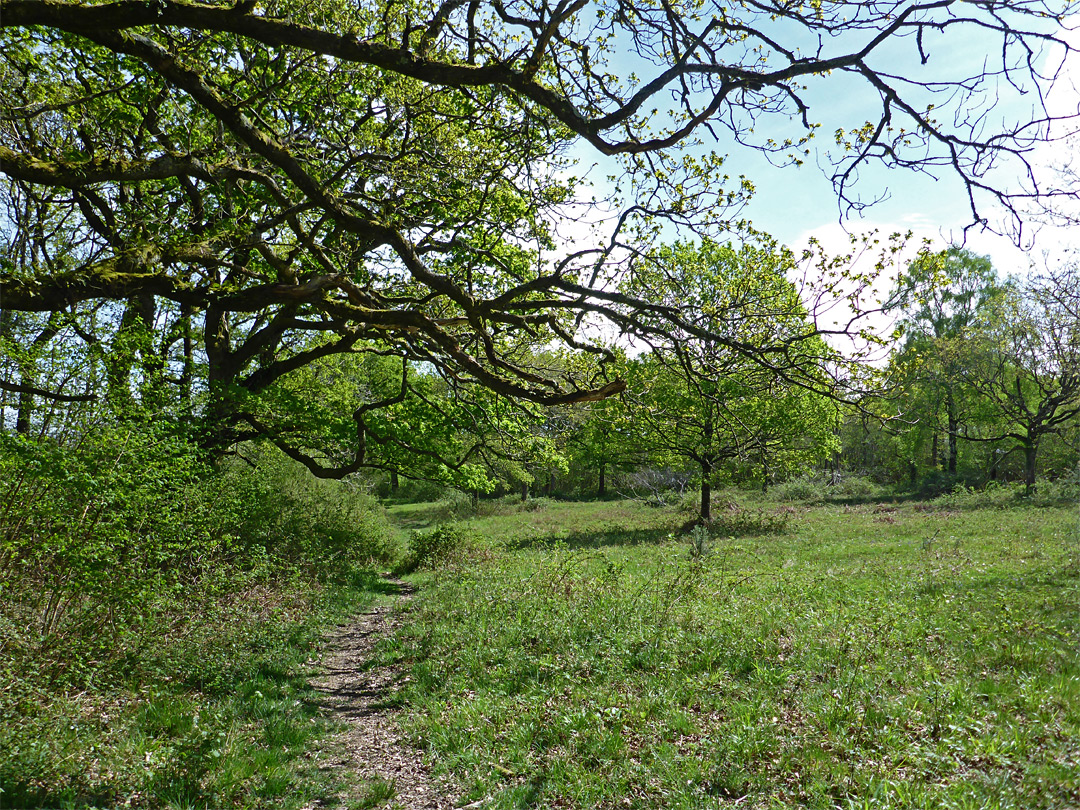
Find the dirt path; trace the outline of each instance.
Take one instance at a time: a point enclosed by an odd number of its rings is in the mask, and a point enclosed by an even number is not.
[[[345,727],[332,750],[335,755],[322,767],[347,770],[360,778],[352,780],[346,772],[344,783],[355,783],[351,794],[338,797],[348,806],[350,802],[376,799],[372,783],[392,786],[392,795],[373,805],[404,810],[448,810],[457,806],[452,787],[433,778],[425,766],[419,753],[404,742],[397,729],[397,714],[400,710],[393,698],[405,673],[393,667],[375,667],[372,661],[372,652],[379,640],[395,632],[401,625],[400,607],[411,598],[413,589],[403,581],[390,579],[400,592],[394,605],[377,606],[360,615],[351,623],[338,628],[330,637],[322,662],[324,674],[312,684],[322,696],[322,709],[327,716],[342,722]]]

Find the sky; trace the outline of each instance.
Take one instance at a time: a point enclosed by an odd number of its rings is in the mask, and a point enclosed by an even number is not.
[[[877,230],[885,235],[912,230],[915,246],[928,238],[936,249],[961,241],[976,253],[990,256],[1001,275],[1026,273],[1033,262],[1040,265],[1044,253],[1058,262],[1080,243],[1080,235],[1073,235],[1069,228],[1035,227],[1027,222],[1021,246],[1008,237],[977,229],[963,230],[973,219],[961,181],[943,170],[936,178],[903,169],[865,171],[858,187],[864,198],[887,194],[887,198],[862,214],[843,219],[832,184],[823,170],[829,148],[836,149],[831,134],[837,126],[854,127],[876,114],[880,101],[861,93],[849,79],[832,75],[806,91],[811,102],[811,119],[822,123],[812,155],[802,167],[774,168],[759,153],[731,143],[711,143],[704,145],[729,156],[724,168],[734,176],[745,175],[753,181],[758,192],[744,213],[757,226],[798,251],[814,236],[828,249],[840,251],[847,242],[847,234]],[[922,77],[937,79],[967,75],[978,68],[1000,41],[981,41],[975,35],[946,43],[926,42],[931,57],[926,67],[910,67],[913,44],[911,39],[883,52],[874,66],[890,72],[906,61],[905,70],[923,71]],[[1077,114],[1080,82],[1080,57],[1073,52],[1053,86],[1044,87],[1052,114]],[[1006,100],[1006,93],[986,110],[988,121],[1011,120],[1030,121],[1031,95]],[[1071,149],[1060,143],[1037,148],[1032,158],[1049,177],[1053,163],[1060,163]],[[980,210],[998,230],[1005,226],[1003,214],[988,204]],[[595,154],[582,153],[583,162],[599,162],[594,178],[608,173]],[[1080,30],[1062,31],[1059,35],[1080,49]],[[799,134],[800,128],[794,125],[788,134]],[[1060,54],[1047,54],[1047,59],[1060,59]]]
[[[945,173],[935,178],[905,170],[879,171],[865,178],[868,195],[887,190],[889,198],[871,207],[864,215],[843,219],[829,180],[817,166],[807,164],[798,169],[779,170],[759,163],[752,171],[759,192],[747,212],[756,225],[793,247],[802,247],[812,235],[827,246],[836,245],[838,250],[846,241],[847,232],[863,232],[876,229],[884,234],[912,230],[917,244],[925,237],[941,248],[961,240],[972,251],[990,257],[1001,274],[1025,274],[1032,265],[1041,266],[1047,256],[1051,262],[1064,260],[1080,243],[1078,236],[1070,227],[1055,227],[1027,222],[1020,246],[1013,238],[977,228],[963,232],[972,219],[964,190],[957,179]],[[1069,57],[1053,85],[1044,87],[1051,115],[1076,115],[1080,89],[1080,58],[1074,53]],[[1039,146],[1031,157],[1044,178],[1060,183],[1052,167],[1078,151],[1076,142]],[[997,112],[1003,120],[1013,117],[1023,121],[1031,101],[1017,98],[1012,105],[1002,104]],[[984,209],[992,228],[1004,229],[1004,213],[990,205]],[[1080,30],[1063,31],[1060,35],[1073,46],[1080,48]],[[858,110],[832,109],[829,114],[850,115]],[[977,47],[971,46],[967,59],[980,58]],[[1052,53],[1047,59],[1061,58]]]

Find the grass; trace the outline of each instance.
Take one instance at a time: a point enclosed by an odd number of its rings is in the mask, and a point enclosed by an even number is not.
[[[56,650],[16,651],[6,662],[0,707],[0,807],[291,808],[316,801],[333,804],[340,787],[331,772],[320,769],[323,748],[332,756],[331,725],[319,716],[314,693],[308,683],[311,660],[327,623],[343,620],[376,597],[383,583],[372,573],[358,573],[348,585],[323,586],[309,579],[244,585],[226,594],[182,600],[170,596],[168,609],[147,613],[145,626],[105,645],[75,635],[61,641]],[[17,636],[8,628],[5,647]]]
[[[534,511],[508,510],[463,524],[483,553],[467,554],[452,566],[421,573],[411,621],[384,652],[409,661],[407,730],[442,769],[452,770],[484,808],[571,807],[1065,808],[1080,805],[1080,524],[1075,506],[980,505],[971,498],[959,505],[946,502],[843,506],[726,503],[700,555],[680,530],[688,515],[626,503],[545,504]],[[408,510],[418,529],[423,509]]]
[[[386,511],[398,526],[418,531],[428,530],[443,522],[456,520],[465,521],[472,532],[503,548],[543,548],[559,543],[575,548],[621,545],[652,544],[662,542],[686,520],[686,516],[670,510],[661,510],[635,501],[563,502],[544,499],[522,503],[516,499],[480,503],[480,515],[462,519],[462,513],[443,503],[396,505]]]

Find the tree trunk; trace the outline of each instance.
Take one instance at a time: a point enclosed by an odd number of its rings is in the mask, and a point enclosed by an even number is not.
[[[399,490],[399,477],[397,471],[393,470],[390,475],[390,489],[392,494],[396,494]]]
[[[701,461],[702,475],[700,510],[702,522],[711,522],[711,476],[712,466],[710,461],[706,459]]]
[[[27,355],[20,359],[19,367],[20,371],[20,381],[23,385],[32,387],[36,385],[37,381],[35,370],[38,354],[50,340],[58,334],[58,313],[52,313],[44,329],[35,338],[27,349]],[[33,394],[23,390],[19,395],[16,424],[16,433],[25,435],[29,433],[34,401]]]
[[[939,436],[937,431],[935,428],[932,439],[931,456],[931,468],[934,470],[938,469],[939,463]]]
[[[599,472],[598,489],[597,493],[599,498],[602,498],[606,496],[606,479],[605,475],[606,471],[606,464],[602,462],[599,465]]]
[[[1023,445],[1025,457],[1025,490],[1026,494],[1031,494],[1035,491],[1036,479],[1036,462],[1037,458],[1038,442],[1037,438],[1029,438]]]
[[[228,441],[225,428],[232,413],[232,404],[229,400],[229,388],[235,377],[235,371],[231,357],[231,344],[228,324],[220,307],[210,305],[205,312],[203,340],[206,356],[208,399],[203,412],[203,447],[217,450]]]
[[[521,481],[521,502],[523,503],[528,501],[529,495],[529,484],[525,481]]]
[[[132,372],[141,347],[144,351],[143,338],[148,327],[144,319],[145,313],[145,301],[141,298],[132,298],[127,301],[116,333],[104,359],[106,375],[106,395],[109,402],[118,412],[127,413],[134,401],[131,383]]]
[[[191,306],[183,303],[180,310],[182,337],[183,364],[179,382],[180,386],[180,396],[185,412],[190,414],[193,402],[192,389],[195,371],[194,362],[194,345],[191,318]]]
[[[956,411],[956,405],[952,389],[950,388],[947,393],[946,406],[947,411],[948,433],[948,472],[954,475],[957,471],[958,439],[957,435],[959,424],[959,420]]]

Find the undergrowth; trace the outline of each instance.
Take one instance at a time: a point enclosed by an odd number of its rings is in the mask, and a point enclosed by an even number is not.
[[[306,754],[328,728],[316,715],[305,664],[317,648],[321,628],[372,599],[381,582],[370,566],[398,557],[392,534],[375,502],[347,483],[318,482],[274,451],[240,448],[245,455],[210,467],[176,427],[144,420],[103,427],[87,423],[60,439],[35,440],[0,432],[0,753],[0,807],[101,807],[192,808],[298,806],[333,794],[334,788]]]

